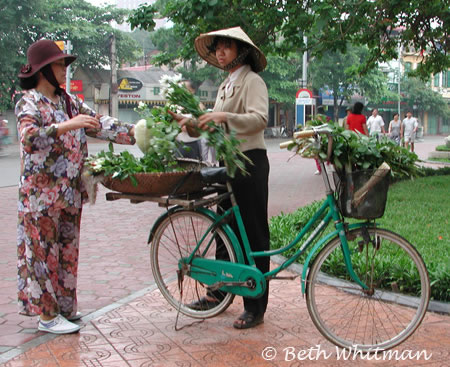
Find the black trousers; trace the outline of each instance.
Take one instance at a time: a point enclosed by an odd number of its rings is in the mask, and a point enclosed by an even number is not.
[[[239,207],[250,245],[251,251],[265,251],[270,249],[270,236],[268,222],[268,191],[269,163],[266,150],[260,149],[256,149],[243,152],[253,163],[253,165],[247,163],[246,168],[250,175],[242,175],[239,170],[231,183],[236,200]],[[244,297],[244,309],[257,315],[265,313],[268,301],[269,288],[268,283],[266,291],[259,299]],[[255,258],[256,267],[263,273],[268,272],[270,268],[270,257]],[[242,241],[236,221],[234,219],[230,225],[237,236],[239,240],[244,253]],[[218,212],[226,210],[232,206],[229,200],[221,203],[221,208]],[[217,253],[215,257],[224,259],[223,255]]]

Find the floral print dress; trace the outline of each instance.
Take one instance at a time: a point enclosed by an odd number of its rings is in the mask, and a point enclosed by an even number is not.
[[[18,284],[19,312],[26,315],[42,314],[52,316],[59,314],[69,317],[77,312],[76,289],[80,224],[82,204],[88,198],[81,180],[81,175],[84,159],[88,155],[86,135],[123,144],[134,144],[135,140],[129,133],[133,125],[118,123],[111,119],[101,119],[101,129],[79,129],[69,131],[57,137],[57,124],[69,120],[63,97],[56,104],[35,89],[26,92],[16,106],[16,112],[20,144],[21,166],[18,207]],[[79,114],[96,116],[96,112],[72,95],[70,106],[73,117]]]

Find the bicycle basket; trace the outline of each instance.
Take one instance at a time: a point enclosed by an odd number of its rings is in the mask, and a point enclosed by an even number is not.
[[[375,173],[375,170],[363,170],[361,171],[355,171],[350,174],[343,174],[339,175],[335,172],[333,176],[335,183],[338,207],[341,213],[344,217],[348,217],[360,219],[375,219],[383,216],[387,199],[387,194],[389,186],[389,173],[383,177],[362,196],[358,195],[364,186]]]
[[[163,196],[171,194],[183,194],[191,192],[195,192],[201,190],[204,185],[201,179],[200,169],[206,166],[206,163],[193,159],[181,158],[177,160],[179,164],[184,170],[176,172],[135,173],[134,176],[138,184],[134,186],[129,177],[124,180],[110,178],[111,176],[105,177],[102,183],[105,187],[117,192],[136,194],[150,194],[156,196]]]

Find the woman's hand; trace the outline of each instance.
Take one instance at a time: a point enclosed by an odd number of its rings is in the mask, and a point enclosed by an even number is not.
[[[79,114],[71,119],[61,123],[56,126],[58,126],[57,133],[58,137],[68,131],[75,130],[83,128],[88,129],[100,129],[101,127],[99,120],[95,117],[88,115],[83,114]]]
[[[184,119],[185,119],[185,117],[181,115],[177,114],[170,110],[166,111],[173,117],[173,119],[179,123]]]
[[[209,128],[206,124],[212,121],[214,124],[219,125],[227,122],[227,113],[225,112],[209,112],[202,115],[198,118],[199,123],[198,126],[201,129],[206,130]]]

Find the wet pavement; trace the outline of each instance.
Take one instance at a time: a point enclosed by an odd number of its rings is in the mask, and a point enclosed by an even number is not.
[[[336,366],[368,364],[410,366],[449,366],[450,316],[429,313],[420,327],[410,339],[395,350],[399,357],[425,350],[427,355],[422,354],[419,359],[405,358],[401,360],[385,359],[339,358],[334,347],[321,336],[311,321],[301,294],[299,281],[272,281],[269,304],[264,323],[254,329],[239,331],[232,328],[232,322],[243,310],[239,296],[227,311],[215,318],[174,331],[176,313],[162,297],[154,284],[151,272],[147,239],[152,223],[165,210],[152,203],[132,204],[125,200],[110,202],[105,201],[106,188],[100,187],[96,204],[84,206],[82,220],[78,292],[79,309],[85,316],[81,321],[85,325],[79,334],[59,336],[38,332],[36,319],[18,315],[16,303],[16,209],[17,187],[14,183],[18,161],[17,145],[9,147],[9,157],[0,157],[0,222],[2,226],[0,234],[0,362],[4,366],[266,366],[298,366],[303,365]],[[271,166],[269,216],[292,211],[299,207],[324,197],[321,177],[314,175],[315,165],[313,161],[295,157],[288,161],[292,154],[278,149],[279,139],[267,140]],[[416,144],[416,151],[423,160],[437,144],[443,144],[443,137],[425,137],[424,141]],[[310,359],[302,360],[292,356],[301,351],[309,351]],[[104,143],[90,144],[90,151],[94,153],[106,147]],[[181,317],[178,324],[185,325],[192,323],[192,319]],[[275,352],[267,347],[276,347],[277,355],[270,361],[264,360]]]

